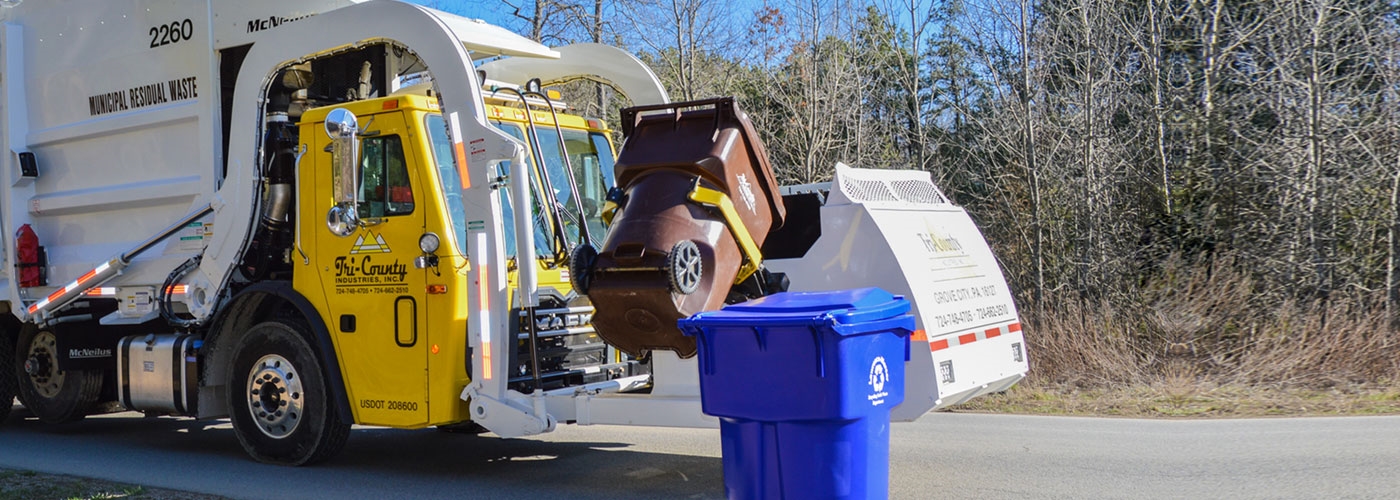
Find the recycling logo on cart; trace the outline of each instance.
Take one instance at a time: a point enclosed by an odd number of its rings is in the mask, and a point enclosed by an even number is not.
[[[884,356],[876,356],[872,362],[868,382],[872,389],[872,393],[868,396],[868,400],[871,402],[872,406],[878,406],[884,403],[885,399],[889,394],[884,389],[884,388],[890,377],[889,369]]]

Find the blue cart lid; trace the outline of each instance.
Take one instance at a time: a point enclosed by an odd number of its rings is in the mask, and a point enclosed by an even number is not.
[[[872,322],[893,318],[909,312],[912,305],[902,296],[894,295],[878,288],[862,288],[848,290],[813,292],[784,292],[737,304],[726,306],[721,310],[701,313],[680,321],[680,326],[689,332],[692,327],[719,326],[769,326],[826,325],[833,326]]]

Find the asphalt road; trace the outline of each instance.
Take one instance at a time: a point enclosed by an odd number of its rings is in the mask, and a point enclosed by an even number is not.
[[[355,430],[345,451],[327,464],[302,469],[260,465],[246,458],[226,422],[144,417],[131,413],[95,417],[67,427],[47,427],[19,413],[0,428],[0,466],[90,477],[243,498],[722,498],[722,464],[717,430],[562,425],[555,433],[518,440],[441,433],[433,430],[407,431],[366,428]],[[1400,498],[1400,417],[1376,417],[1187,421],[1038,417],[939,413],[892,427],[891,498],[1076,498]]]

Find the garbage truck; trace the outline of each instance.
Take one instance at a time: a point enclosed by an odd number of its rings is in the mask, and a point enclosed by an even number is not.
[[[10,415],[15,398],[32,417],[54,424],[119,410],[205,419],[228,418],[244,450],[258,461],[295,466],[325,460],[342,448],[353,424],[480,429],[508,438],[548,432],[560,423],[716,427],[719,422],[701,412],[696,360],[689,352],[596,331],[593,304],[575,285],[583,248],[607,248],[608,218],[620,197],[609,124],[571,112],[548,87],[581,79],[607,83],[644,107],[668,104],[666,92],[647,66],[622,50],[593,43],[550,48],[481,21],[392,0],[259,0],[195,3],[172,0],[9,1],[0,3],[0,341],[0,422]],[[956,207],[919,198],[863,199],[853,194],[867,183],[932,186],[925,177],[891,179],[881,170],[838,171],[835,183],[771,195],[792,214],[762,246],[799,242],[773,252],[762,277],[781,266],[795,289],[864,285],[854,276],[892,286],[915,302],[927,330],[906,385],[930,396],[907,411],[915,418],[930,408],[1014,384],[1026,371],[1022,337],[1004,281],[976,227]],[[736,204],[723,192],[695,198],[699,212]],[[929,229],[916,236],[890,220],[893,212],[922,220]],[[961,297],[974,311],[942,311],[945,300]],[[755,270],[764,256],[751,247],[740,270]],[[884,243],[853,250],[850,238],[880,238]],[[862,273],[868,259],[884,259],[879,276]]]

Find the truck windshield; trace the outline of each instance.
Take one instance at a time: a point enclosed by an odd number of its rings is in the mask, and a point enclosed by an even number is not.
[[[466,213],[462,202],[461,181],[454,164],[451,144],[442,115],[431,114],[426,116],[426,127],[428,131],[435,164],[441,181],[446,204],[454,235],[453,239],[455,247],[460,255],[466,255]],[[511,202],[509,190],[501,189],[496,191],[501,198],[504,244],[508,256],[513,257],[516,253],[515,227],[513,222],[514,208]],[[553,254],[550,248],[552,238],[551,227],[540,214],[544,211],[540,201],[536,200],[535,246],[537,255],[546,256]],[[505,176],[509,174],[509,161],[498,164],[496,176]]]
[[[565,173],[557,134],[543,127],[538,135],[544,146],[540,148],[548,168],[544,169],[548,174],[557,199],[564,207],[565,235],[572,246],[579,242],[579,220],[587,224],[595,247],[600,246],[606,229],[600,217],[607,191],[613,186],[613,153],[606,137],[601,133],[564,129],[565,151],[570,155],[575,177],[580,184],[576,194]],[[453,163],[452,147],[441,115],[428,115],[426,124],[437,169],[441,179],[458,251],[465,255],[466,217],[462,203],[461,182]],[[553,255],[553,227],[546,215],[542,184],[538,178],[539,169],[532,169],[531,190],[536,194],[533,205],[536,253],[543,259]],[[501,197],[505,245],[508,256],[515,256],[514,211],[508,190],[497,190]],[[522,141],[526,141],[523,127],[516,124],[494,121],[493,126]],[[505,176],[509,174],[510,162],[500,162],[496,175]],[[576,195],[581,196],[584,212],[581,217],[573,202]]]
[[[558,200],[564,207],[567,238],[572,246],[580,242],[578,224],[587,223],[594,248],[600,247],[606,231],[601,215],[608,190],[612,187],[613,157],[608,141],[601,133],[570,129],[562,129],[564,144],[561,149],[558,134],[546,127],[541,127],[538,136],[541,144],[538,146],[547,165],[546,169]],[[570,185],[562,154],[568,154],[574,178],[579,184],[576,193]],[[579,214],[575,196],[581,201],[583,213]]]

